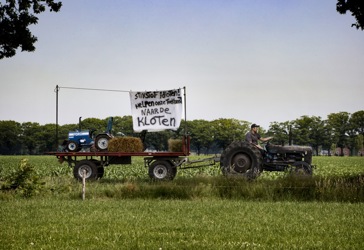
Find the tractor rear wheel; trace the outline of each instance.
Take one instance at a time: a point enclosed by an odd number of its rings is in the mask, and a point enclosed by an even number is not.
[[[96,137],[95,144],[96,148],[101,151],[107,151],[109,143],[110,137],[107,135],[100,135]]]
[[[257,178],[260,174],[262,170],[262,155],[260,151],[255,147],[249,143],[244,141],[235,141],[226,148],[221,155],[220,162],[220,167],[223,174],[227,176],[232,175],[238,175],[243,176],[249,179],[253,179]]]
[[[313,173],[311,165],[304,161],[299,161],[294,163],[293,163],[290,168],[289,171],[292,176],[300,176],[304,177],[305,176],[312,176],[312,172]]]

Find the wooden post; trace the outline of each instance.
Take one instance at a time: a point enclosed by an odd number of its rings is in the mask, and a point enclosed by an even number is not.
[[[85,200],[86,184],[86,171],[87,170],[83,169],[82,184],[82,200]]]

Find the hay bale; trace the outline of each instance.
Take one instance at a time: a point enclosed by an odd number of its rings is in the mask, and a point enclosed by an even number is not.
[[[142,142],[140,138],[134,137],[121,137],[119,138],[114,138],[109,141],[108,150],[110,152],[142,152],[144,151],[144,147]]]
[[[182,140],[180,139],[169,139],[168,142],[168,150],[171,152],[181,152],[183,151],[182,146]]]

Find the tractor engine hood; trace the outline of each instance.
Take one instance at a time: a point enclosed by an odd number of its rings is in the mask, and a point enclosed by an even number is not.
[[[267,145],[267,151],[271,153],[299,153],[308,154],[312,152],[312,148],[309,146],[289,146],[271,145]]]

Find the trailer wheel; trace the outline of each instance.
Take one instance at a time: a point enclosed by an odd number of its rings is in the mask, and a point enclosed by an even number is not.
[[[98,177],[98,168],[95,163],[89,160],[82,160],[78,162],[74,167],[73,173],[75,178],[79,180],[82,180],[83,176],[83,171],[86,170],[86,180],[96,180]]]
[[[79,149],[78,144],[74,141],[71,140],[67,142],[66,149],[70,152],[75,152],[79,151]]]
[[[308,176],[312,176],[312,172],[313,173],[311,165],[306,162],[302,161],[298,161],[298,162],[293,163],[290,169],[289,168],[289,173],[293,176],[303,176],[301,177]]]
[[[98,178],[101,179],[104,175],[104,167],[98,167]]]
[[[108,149],[108,145],[109,143],[110,137],[106,135],[99,135],[101,136],[97,136],[95,141],[95,145],[98,150],[102,151],[106,151]]]
[[[104,176],[104,167],[102,166],[100,161],[94,159],[90,159],[90,161],[92,161],[97,167],[98,175],[97,173],[97,178],[100,179]]]
[[[149,175],[151,179],[156,180],[173,180],[176,175],[177,171],[176,167],[172,167],[170,163],[168,161],[162,160],[155,160],[149,167]]]

